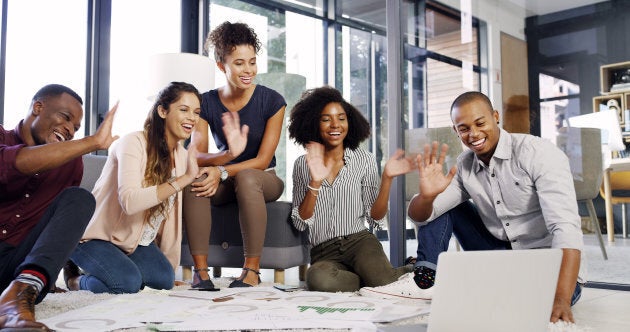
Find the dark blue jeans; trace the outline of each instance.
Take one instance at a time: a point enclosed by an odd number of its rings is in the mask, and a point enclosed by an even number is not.
[[[37,302],[41,301],[49,291],[50,285],[55,283],[62,268],[75,248],[92,216],[95,206],[95,200],[91,193],[83,188],[71,187],[62,191],[49,206],[39,222],[30,232],[26,238],[16,247],[11,246],[5,243],[0,243],[0,290],[4,290],[23,269],[32,268],[45,274],[49,282],[39,295]]]
[[[80,278],[80,289],[90,291],[94,293],[111,293],[115,294],[128,293],[136,293],[146,286],[156,289],[171,289],[174,285],[174,270],[170,263],[154,242],[147,246],[138,246],[132,254],[128,255],[112,243],[108,241],[96,240],[91,240],[78,245],[71,257],[74,263],[83,269],[86,274]]]
[[[489,232],[483,223],[474,205],[469,200],[452,209],[425,225],[418,227],[418,235],[417,260],[414,267],[424,266],[435,270],[437,269],[438,255],[442,252],[448,250],[450,238],[454,234],[464,251],[465,250],[502,250],[511,249],[510,242],[498,239],[491,234]],[[578,301],[581,295],[582,286],[577,283],[572,299],[572,305]]]

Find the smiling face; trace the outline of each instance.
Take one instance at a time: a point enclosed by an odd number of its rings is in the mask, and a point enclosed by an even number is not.
[[[348,130],[348,125],[347,114],[340,103],[333,102],[326,105],[320,114],[319,131],[322,142],[326,147],[328,149],[339,147],[343,148],[343,142],[346,137]]]
[[[165,119],[165,135],[169,146],[173,146],[179,141],[187,139],[191,136],[194,126],[198,121],[201,110],[200,107],[200,101],[194,93],[186,92],[182,92],[179,98],[169,105],[168,110],[160,106],[158,108],[158,112],[161,118]]]
[[[76,131],[80,129],[83,113],[83,109],[80,102],[69,94],[63,92],[61,95],[48,97],[33,103],[31,114],[33,120],[30,126],[30,132],[35,145],[39,145],[72,140]]]
[[[460,105],[453,107],[451,114],[451,118],[455,129],[463,143],[475,153],[479,159],[488,164],[493,155],[499,140],[500,130],[498,125],[499,117],[498,112],[494,111],[488,104],[479,99],[474,99]]]
[[[254,47],[250,45],[245,44],[236,46],[232,52],[224,57],[224,62],[218,62],[217,64],[220,70],[225,73],[228,84],[234,88],[245,90],[253,86],[253,81],[257,73],[256,54]]]

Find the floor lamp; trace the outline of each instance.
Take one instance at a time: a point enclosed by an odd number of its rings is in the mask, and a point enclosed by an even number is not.
[[[188,53],[164,53],[154,55],[149,58],[147,64],[147,71],[145,89],[145,95],[152,101],[158,92],[170,83],[174,81],[185,82],[192,84],[202,93],[206,92],[214,87],[214,64],[208,57],[196,54]]]

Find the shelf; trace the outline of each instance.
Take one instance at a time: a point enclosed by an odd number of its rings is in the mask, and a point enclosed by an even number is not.
[[[609,100],[614,99],[616,100],[620,108],[618,113],[618,117],[620,125],[624,125],[624,111],[626,108],[627,102],[630,98],[630,93],[626,94],[618,93],[620,94],[610,94],[601,96],[597,96],[593,98],[593,112],[597,112],[601,109],[608,109],[607,104]]]
[[[617,91],[611,91],[611,89],[614,89],[613,84],[614,83],[613,78],[615,72],[625,69],[630,69],[630,61],[622,62],[600,66],[600,94],[606,94],[630,92],[630,83],[626,86],[624,84],[624,88]]]

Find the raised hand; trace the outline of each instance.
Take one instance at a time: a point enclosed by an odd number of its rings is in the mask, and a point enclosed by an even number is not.
[[[222,129],[224,133],[228,146],[232,158],[235,158],[243,152],[246,146],[247,142],[247,136],[249,128],[246,124],[241,127],[240,120],[238,112],[223,112],[222,117],[223,125]]]
[[[444,161],[448,151],[448,145],[443,143],[439,152],[438,151],[438,142],[434,141],[431,145],[425,144],[424,149],[424,153],[419,154],[416,158],[419,172],[419,191],[421,196],[426,197],[434,197],[445,190],[452,180],[456,172],[456,166],[453,166],[446,175],[443,170]]]
[[[333,165],[325,165],[324,158],[324,153],[325,149],[323,145],[319,143],[315,142],[309,142],[306,146],[306,163],[309,168],[309,172],[312,180],[318,182],[322,181],[331,173]]]
[[[96,140],[97,148],[99,150],[107,150],[114,141],[120,137],[116,136],[112,136],[112,128],[115,114],[118,108],[119,102],[115,102],[117,103],[106,113],[103,121],[99,127],[96,132],[92,137]]]
[[[384,175],[390,177],[394,177],[400,175],[406,174],[417,168],[416,162],[412,158],[404,156],[404,151],[398,148],[391,158],[386,162],[384,170]]]

